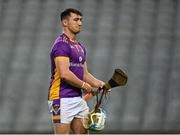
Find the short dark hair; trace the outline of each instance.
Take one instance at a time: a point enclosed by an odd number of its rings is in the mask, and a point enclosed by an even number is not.
[[[82,13],[76,9],[70,8],[69,8],[65,10],[61,13],[60,18],[61,16],[61,21],[68,17],[69,15],[70,17],[70,13],[74,13],[78,15],[82,16]]]

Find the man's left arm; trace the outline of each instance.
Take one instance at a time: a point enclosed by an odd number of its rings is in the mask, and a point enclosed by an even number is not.
[[[84,75],[83,80],[88,83],[93,87],[97,87],[95,88],[101,87],[106,83],[96,78],[91,74],[89,72],[87,67],[87,63],[85,61],[84,66]]]

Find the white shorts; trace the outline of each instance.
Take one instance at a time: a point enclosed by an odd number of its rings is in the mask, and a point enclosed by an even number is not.
[[[69,124],[73,119],[74,118],[82,118],[87,115],[89,111],[89,107],[87,105],[86,101],[81,97],[71,97],[67,98],[63,98],[55,100],[49,101],[48,102],[49,107],[53,123],[62,123]]]

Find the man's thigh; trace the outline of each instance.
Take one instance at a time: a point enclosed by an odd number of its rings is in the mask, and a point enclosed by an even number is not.
[[[68,124],[70,124],[76,114],[77,114],[76,111],[79,111],[73,106],[77,104],[76,102],[76,104],[72,103],[70,99],[56,99],[58,100],[48,101],[51,117],[53,123]]]
[[[88,134],[88,130],[83,127],[83,122],[81,118],[74,118],[71,124],[71,128],[74,134]]]
[[[70,124],[56,123],[52,124],[54,125],[54,128],[55,134],[69,134],[70,128]]]
[[[55,100],[47,102],[49,103],[49,108],[50,110],[53,123],[55,132],[58,133],[65,133],[69,132],[70,128],[70,125],[73,125],[71,126],[73,129],[74,133],[86,133],[85,128],[84,130],[82,122],[81,120],[85,114],[89,112],[89,109],[86,102],[80,98],[76,97],[77,98],[64,98],[60,100]],[[72,122],[73,124],[70,123]]]

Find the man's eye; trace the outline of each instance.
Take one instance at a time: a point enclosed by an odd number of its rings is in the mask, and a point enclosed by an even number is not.
[[[82,19],[80,18],[75,18],[74,21],[80,21],[78,20],[82,21]]]

